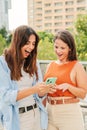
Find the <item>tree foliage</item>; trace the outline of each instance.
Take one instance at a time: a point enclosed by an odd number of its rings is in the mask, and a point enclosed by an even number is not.
[[[43,60],[52,60],[56,59],[56,56],[53,50],[53,34],[45,32],[40,32],[38,33],[41,40],[40,40],[38,48],[38,59]]]
[[[0,33],[0,55],[1,55],[6,45],[6,44],[5,37],[4,39]]]
[[[5,47],[8,47],[11,41],[12,36],[13,35],[8,32],[7,31],[5,27],[3,26],[0,30],[0,55],[1,55]]]
[[[79,15],[77,18],[75,25],[76,29],[76,35],[75,36],[77,47],[78,58],[83,61],[86,60],[87,60],[87,15]]]

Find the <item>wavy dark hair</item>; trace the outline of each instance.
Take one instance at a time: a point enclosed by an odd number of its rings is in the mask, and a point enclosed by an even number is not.
[[[32,28],[25,25],[21,25],[23,26],[19,26],[18,29],[17,27],[13,34],[12,39],[11,45],[7,50],[6,48],[4,52],[5,58],[6,59],[9,69],[10,67],[11,73],[11,79],[14,80],[20,80],[21,76],[22,77],[21,69],[23,66],[23,70],[28,73],[29,73],[30,76],[34,76],[32,75],[36,74],[36,78],[38,79],[37,68],[36,62],[37,54],[37,49],[39,41],[39,36],[37,34]],[[31,53],[26,59],[22,60],[21,57],[21,49],[27,42],[30,36],[31,35],[33,35],[31,34],[35,35],[36,39],[35,46],[34,50]]]
[[[70,61],[77,60],[76,50],[75,41],[72,34],[67,30],[59,30],[55,36],[53,41],[55,42],[56,39],[60,39],[67,44],[70,49],[68,56],[68,60]]]

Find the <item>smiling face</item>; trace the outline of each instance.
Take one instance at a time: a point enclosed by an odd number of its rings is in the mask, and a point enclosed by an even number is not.
[[[36,38],[35,35],[32,34],[32,36],[31,34],[27,42],[21,49],[22,59],[23,59],[27,58],[34,49],[35,47]]]
[[[54,50],[59,60],[59,61],[64,62],[68,61],[68,56],[70,49],[67,44],[60,39],[56,39],[54,43]]]

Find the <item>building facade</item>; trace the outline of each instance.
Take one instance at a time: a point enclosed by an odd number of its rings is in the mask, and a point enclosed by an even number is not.
[[[74,28],[73,22],[74,23],[76,19],[78,14],[82,14],[87,13],[87,0],[27,0],[28,10],[28,22],[29,26],[33,27],[35,30],[40,31],[45,31],[55,33],[58,29],[62,29],[63,27],[63,29]]]
[[[12,8],[11,7],[11,0],[0,0],[0,28],[4,27],[2,26],[6,27],[7,31],[9,29],[9,25],[8,14],[8,9]]]

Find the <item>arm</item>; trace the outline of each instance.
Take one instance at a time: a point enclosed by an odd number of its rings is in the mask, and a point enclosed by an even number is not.
[[[85,98],[87,91],[87,73],[85,71],[83,66],[79,63],[77,63],[75,68],[76,70],[76,79],[77,87],[74,87],[70,85],[68,89],[69,89],[70,93],[71,92],[76,96],[80,98]]]
[[[18,91],[16,82],[11,80],[10,77],[10,71],[7,66],[6,63],[7,62],[1,61],[1,58],[0,60],[0,103],[1,101],[4,105],[9,104],[7,105],[14,104],[15,104],[17,95],[17,91]]]

